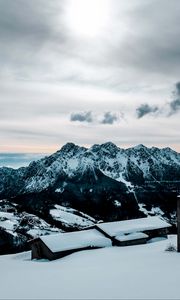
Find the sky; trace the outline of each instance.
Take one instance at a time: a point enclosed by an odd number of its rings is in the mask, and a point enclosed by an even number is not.
[[[179,119],[180,113],[180,0],[135,0],[131,1],[113,0],[0,0],[0,89],[1,93],[0,102],[0,153],[4,155],[15,154],[37,154],[54,152],[67,142],[71,142],[89,147],[93,144],[111,141],[121,147],[127,148],[141,143],[147,146],[168,147],[180,151]]]

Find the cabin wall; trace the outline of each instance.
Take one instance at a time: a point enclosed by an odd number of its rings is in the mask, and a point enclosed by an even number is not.
[[[100,247],[85,247],[83,248],[76,249],[70,250],[62,251],[54,253],[52,253],[52,259],[49,260],[53,260],[57,259],[62,258],[71,254],[82,251],[88,250],[102,248]]]
[[[32,252],[31,253],[31,258],[34,259],[40,259],[42,256],[40,244],[37,240],[35,243],[34,241],[31,245]]]
[[[53,254],[49,249],[41,240],[37,240],[37,241],[32,242],[31,246],[32,252],[32,259],[41,259],[43,258],[51,260],[53,259]]]
[[[31,243],[32,255],[32,259],[42,259],[44,258],[50,260],[50,261],[61,258],[74,253],[77,252],[86,250],[97,249],[101,247],[87,247],[76,249],[69,250],[57,252],[53,253],[41,240],[36,240],[38,241],[34,241]]]
[[[162,228],[160,229],[156,229],[144,231],[143,232],[149,236],[149,239],[157,237],[163,237],[167,238],[168,232],[169,234],[169,229],[167,228]]]

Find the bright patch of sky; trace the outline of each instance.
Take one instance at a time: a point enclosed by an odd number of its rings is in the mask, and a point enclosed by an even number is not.
[[[0,137],[1,141],[0,152],[21,153],[50,153],[57,150],[65,143],[70,141],[82,145],[89,146],[95,143],[102,143],[110,140],[121,147],[133,146],[140,143],[148,146],[171,147],[179,151],[180,147],[179,125],[180,97],[179,73],[180,65],[180,40],[176,38],[180,35],[179,16],[180,0],[136,0],[132,1],[114,0],[77,0],[55,1],[33,0],[29,1],[19,0],[0,0],[0,87],[1,91],[0,130]]]

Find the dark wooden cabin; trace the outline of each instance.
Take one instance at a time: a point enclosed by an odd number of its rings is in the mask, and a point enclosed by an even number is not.
[[[152,238],[157,237],[167,237],[169,227],[172,226],[157,216],[152,217],[148,217],[136,219],[122,221],[102,223],[96,224],[96,228],[103,234],[108,238],[112,240],[113,245],[120,246],[127,246],[141,244],[145,243]]]
[[[125,246],[136,245],[145,243],[152,238],[157,237],[167,237],[168,229],[171,225],[166,222],[159,217],[155,216],[156,217],[149,217],[137,219],[113,222],[103,223],[96,224],[93,229],[89,229],[75,232],[54,234],[52,235],[40,236],[40,237],[30,241],[32,252],[32,259],[41,259],[43,258],[51,260],[57,259],[81,250],[100,248],[113,245],[118,246]]]
[[[68,233],[62,233],[50,235],[42,236],[30,241],[32,252],[32,259],[41,259],[46,258],[44,259],[54,260],[60,258],[78,251],[92,249],[105,247],[113,245],[112,244],[111,240],[107,238],[96,229],[90,229],[86,230]]]

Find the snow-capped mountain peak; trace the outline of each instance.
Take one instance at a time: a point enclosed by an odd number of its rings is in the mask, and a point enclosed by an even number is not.
[[[179,180],[180,174],[180,154],[168,148],[159,149],[154,147],[148,148],[142,144],[128,149],[122,149],[110,142],[99,145],[94,145],[90,148],[81,147],[72,143],[68,143],[62,147],[59,151],[48,157],[43,158],[38,161],[30,163],[28,167],[15,170],[7,168],[0,168],[0,191],[2,192],[8,187],[7,182],[7,176],[9,181],[14,180],[18,185],[21,191],[22,190],[30,192],[42,190],[54,184],[59,176],[67,176],[71,178],[78,175],[82,175],[88,170],[95,171],[93,170],[98,170],[112,179],[133,184],[141,182],[157,180],[157,181],[168,180]]]

